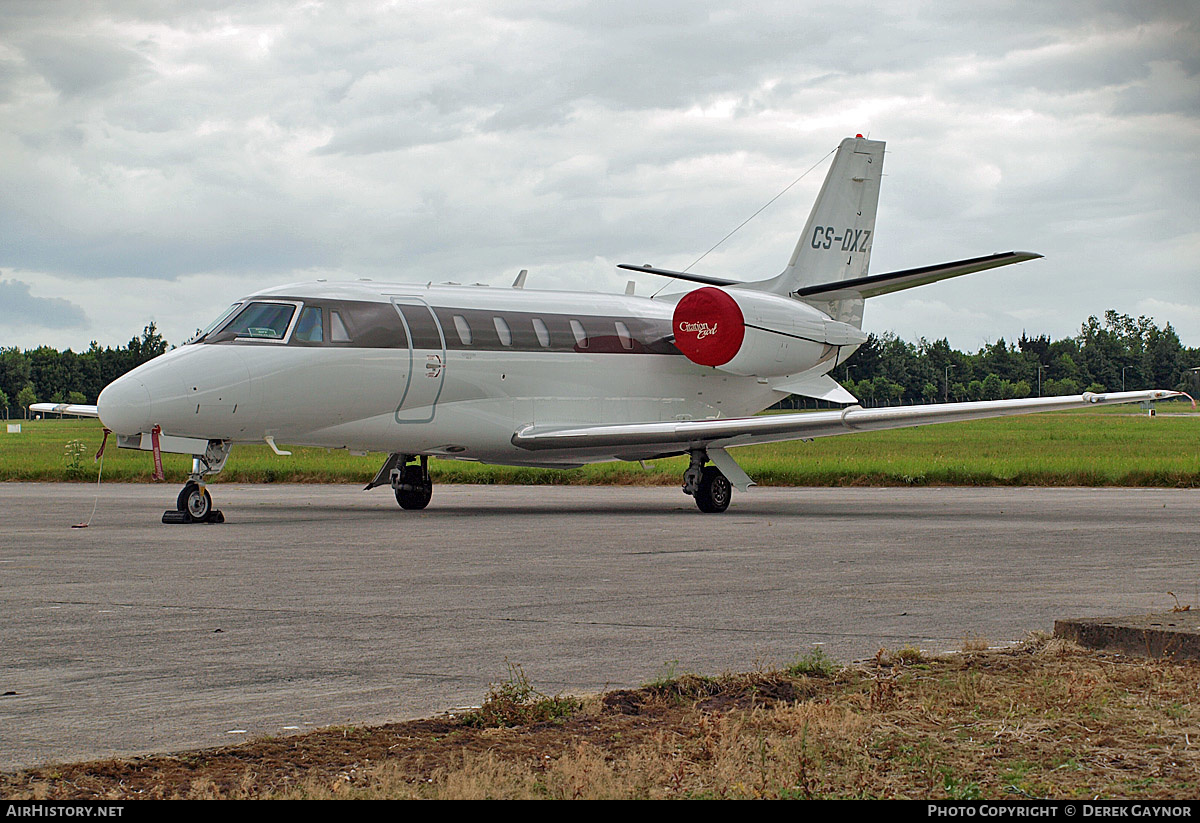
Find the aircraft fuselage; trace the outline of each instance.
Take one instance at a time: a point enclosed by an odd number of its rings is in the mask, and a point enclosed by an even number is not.
[[[696,420],[750,415],[784,397],[763,378],[731,374],[690,361],[673,344],[672,312],[678,299],[448,285],[419,287],[357,282],[292,285],[259,293],[243,300],[238,310],[255,303],[278,307],[280,329],[249,329],[257,336],[216,332],[170,352],[120,378],[101,395],[97,408],[104,423],[118,433],[146,432],[155,424],[171,436],[260,443],[266,436],[287,444],[436,456],[517,465],[578,465],[583,462],[656,456],[657,452],[616,455],[610,450],[531,453],[512,444],[514,431],[529,426]],[[807,371],[823,373],[853,350],[797,339]],[[825,315],[797,301],[796,311],[820,319]],[[306,311],[319,313],[317,333]]]

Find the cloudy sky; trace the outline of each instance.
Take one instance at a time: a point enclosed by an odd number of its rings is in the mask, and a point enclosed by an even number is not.
[[[1038,251],[1047,258],[870,301],[866,329],[949,341],[964,350],[1023,332],[1074,335],[1082,319],[1110,308],[1174,325],[1186,346],[1200,346],[1200,31],[1193,2],[855,2],[648,0],[485,2],[277,2],[209,0],[5,0],[0,7],[0,346],[123,344],[153,318],[170,342],[180,342],[240,295],[271,285],[314,278],[507,283],[527,267],[530,287],[622,292],[628,277],[617,262],[684,268],[848,136],[860,132],[889,143],[871,271],[879,272],[1015,249]],[[694,268],[738,280],[778,274],[794,246],[826,169],[822,165]],[[645,277],[639,294],[663,285]]]

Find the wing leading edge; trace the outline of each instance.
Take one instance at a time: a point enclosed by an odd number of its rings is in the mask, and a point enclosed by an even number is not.
[[[858,406],[825,412],[755,416],[757,417],[571,427],[527,426],[517,431],[512,438],[513,445],[532,451],[559,449],[612,449],[625,455],[644,448],[652,452],[665,452],[712,446],[720,448],[934,424],[1112,404],[1156,401],[1182,395],[1175,391],[1152,390],[993,401],[985,401],[864,409]]]
[[[34,403],[29,406],[31,411],[46,414],[52,414],[67,415],[83,417],[99,418],[97,406],[91,405],[58,403]]]

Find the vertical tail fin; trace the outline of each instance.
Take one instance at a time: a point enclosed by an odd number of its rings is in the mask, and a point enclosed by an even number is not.
[[[842,140],[804,230],[784,271],[777,277],[755,284],[756,288],[783,295],[791,294],[803,287],[867,276],[873,242],[885,143],[858,137]],[[839,300],[813,303],[835,319],[861,327],[862,315],[862,300]]]

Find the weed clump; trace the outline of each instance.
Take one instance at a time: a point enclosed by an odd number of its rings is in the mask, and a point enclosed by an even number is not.
[[[973,653],[985,651],[990,647],[986,639],[968,632],[964,637],[962,647],[962,653]]]
[[[85,443],[78,439],[73,439],[65,445],[64,456],[64,473],[67,479],[78,479],[84,475],[85,469],[82,459],[87,450]]]
[[[509,675],[507,681],[492,684],[485,699],[479,708],[464,715],[459,720],[460,725],[476,728],[492,728],[511,727],[548,722],[561,723],[581,709],[583,705],[580,699],[558,695],[551,697],[533,688],[520,665],[508,662]]]
[[[809,653],[803,656],[798,656],[794,663],[783,670],[785,674],[792,677],[806,676],[831,677],[839,665],[819,647],[814,647]]]
[[[720,684],[717,679],[690,672],[678,672],[678,659],[667,662],[659,676],[643,685],[643,689],[655,696],[685,699],[699,699],[713,695],[720,690]]]
[[[892,651],[884,647],[880,648],[875,655],[874,664],[878,667],[896,667],[911,666],[925,663],[929,661],[921,650],[911,645],[906,645],[897,651]]]

